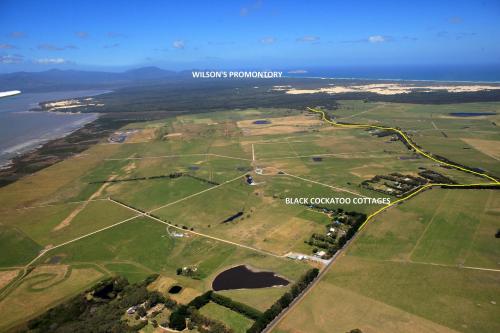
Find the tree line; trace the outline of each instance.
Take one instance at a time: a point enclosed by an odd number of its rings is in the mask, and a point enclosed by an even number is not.
[[[169,322],[169,327],[176,330],[182,331],[193,322],[203,323],[207,326],[211,326],[207,322],[198,311],[200,309],[211,301],[243,315],[252,320],[258,320],[263,314],[263,313],[252,307],[242,303],[234,301],[230,298],[216,293],[214,291],[210,290],[201,295],[196,297],[186,305],[181,305],[173,312],[171,314]],[[217,322],[215,325],[220,329],[220,326]],[[189,319],[189,323],[185,322]],[[198,331],[200,328],[198,325]]]
[[[297,298],[318,275],[320,269],[314,268],[306,272],[297,282],[293,284],[289,291],[283,295],[267,310],[261,315],[247,331],[247,333],[259,333],[263,331],[279,314],[291,304],[295,298]]]

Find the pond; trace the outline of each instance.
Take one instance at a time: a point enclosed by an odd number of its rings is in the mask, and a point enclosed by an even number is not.
[[[254,124],[260,125],[265,124],[271,124],[271,122],[267,120],[257,120],[252,123]]]
[[[221,222],[224,223],[230,222],[236,219],[244,214],[244,212],[240,211],[224,220],[224,221]]]
[[[289,284],[289,281],[277,275],[273,272],[267,271],[255,271],[244,265],[241,265],[228,269],[217,275],[212,284],[213,291],[240,289],[250,289],[263,288],[277,286],[285,286]]]
[[[319,162],[323,161],[323,158],[321,157],[312,157],[312,160],[315,162]]]
[[[492,112],[479,112],[475,113],[471,112],[451,112],[453,113],[448,113],[452,116],[461,117],[468,117],[481,116],[496,115],[496,113]]]
[[[178,294],[182,289],[182,287],[178,285],[175,285],[171,287],[168,291],[168,293],[173,294]]]

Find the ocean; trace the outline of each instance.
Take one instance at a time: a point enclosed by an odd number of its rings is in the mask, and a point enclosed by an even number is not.
[[[296,77],[346,78],[380,80],[410,80],[464,82],[500,82],[500,64],[494,64],[492,65],[437,65],[405,66],[400,65],[386,66],[350,66],[303,68],[305,72],[297,73],[297,70],[285,71],[284,75]]]
[[[75,91],[40,93],[28,93],[0,99],[0,166],[5,167],[13,157],[24,152],[31,150],[49,141],[66,135],[97,119],[98,114],[82,114],[56,113],[29,111],[29,110],[37,107],[39,103],[45,101],[99,95],[110,91],[98,90],[86,90],[84,91]]]

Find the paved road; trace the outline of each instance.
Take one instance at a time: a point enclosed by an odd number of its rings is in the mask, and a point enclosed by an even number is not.
[[[362,228],[374,217],[389,208],[412,197],[425,190],[434,186],[440,186],[446,184],[426,184],[410,194],[383,207],[367,217],[365,221],[360,227],[357,233],[346,243],[342,249],[337,252],[331,260],[321,271],[315,280],[285,309],[270,323],[263,332],[271,332],[279,323],[309,292],[313,288],[320,282],[322,277],[327,273],[329,269],[340,255],[344,253],[349,246],[359,235]],[[494,183],[476,185],[499,185],[500,183],[497,179],[484,173],[474,171],[464,167],[450,163],[442,161],[422,150],[412,142],[404,132],[397,128],[365,124],[340,124],[328,119],[324,111],[311,108],[308,108],[309,111],[321,114],[322,120],[335,126],[357,128],[373,128],[393,131],[398,134],[418,153],[423,156],[441,164],[446,165],[465,172],[472,173],[481,177],[486,178],[494,182]],[[456,187],[469,186],[468,184],[455,184]],[[462,267],[472,269],[482,269],[471,267]],[[492,269],[483,269],[487,271]],[[302,178],[295,176],[297,178],[302,179]]]
[[[292,303],[277,316],[261,333],[268,333],[272,331],[281,321],[297,304],[301,302],[304,297],[320,282],[322,278],[328,271],[330,267],[334,264],[338,257],[342,255],[352,242],[358,237],[359,233],[357,233],[348,241],[347,241],[343,248],[336,252],[336,254],[330,259],[328,264],[324,266],[314,281],[297,297],[292,301]]]

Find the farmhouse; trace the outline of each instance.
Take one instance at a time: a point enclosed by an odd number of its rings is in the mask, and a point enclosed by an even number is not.
[[[322,250],[318,252],[315,254],[319,257],[324,257],[322,256],[326,255],[326,252]]]
[[[248,175],[246,175],[246,181],[248,185],[255,185],[255,183],[252,176]]]

